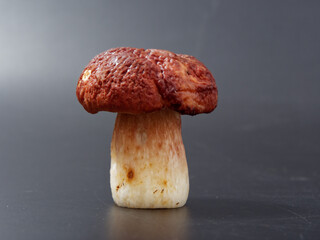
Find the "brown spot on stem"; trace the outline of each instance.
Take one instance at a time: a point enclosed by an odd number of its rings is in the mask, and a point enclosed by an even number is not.
[[[161,192],[162,194],[164,191],[164,189],[162,189]]]
[[[130,179],[132,179],[134,177],[134,173],[132,169],[130,169],[127,174],[127,178]]]
[[[118,191],[120,187],[119,184],[116,188],[116,191]]]
[[[159,190],[156,190],[152,193],[154,194]]]
[[[179,205],[179,202],[177,202],[176,205]]]
[[[163,180],[163,185],[166,186],[167,186],[167,180]]]

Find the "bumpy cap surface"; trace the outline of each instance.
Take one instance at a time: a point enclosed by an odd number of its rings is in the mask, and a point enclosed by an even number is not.
[[[100,111],[106,111],[128,113],[136,114],[155,111],[164,108],[168,108],[183,114],[195,115],[201,113],[208,113],[214,110],[217,104],[217,90],[214,78],[205,65],[195,58],[191,56],[180,54],[176,54],[170,51],[153,49],[141,49],[125,47],[111,49],[102,53],[93,58],[85,68],[80,76],[77,86],[76,93],[79,101],[89,113],[96,113]]]

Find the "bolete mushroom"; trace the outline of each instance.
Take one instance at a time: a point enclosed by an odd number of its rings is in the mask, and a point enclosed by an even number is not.
[[[118,112],[115,124],[111,145],[111,158],[110,181],[113,200],[119,206],[133,208],[175,208],[185,206],[189,191],[189,185],[188,168],[181,133],[181,114],[195,115],[201,113],[208,113],[214,110],[217,104],[217,90],[214,78],[205,65],[193,57],[164,50],[123,47],[108,50],[94,57],[84,69],[78,81],[76,93],[79,101],[88,112],[93,114],[102,111]]]

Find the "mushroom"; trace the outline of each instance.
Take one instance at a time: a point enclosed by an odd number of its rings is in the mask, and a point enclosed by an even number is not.
[[[76,93],[78,99],[87,112],[94,114],[100,111],[117,112],[111,147],[110,185],[114,202],[119,206],[133,208],[175,208],[184,206],[188,198],[189,186],[188,168],[181,133],[181,114],[195,115],[201,113],[208,113],[214,110],[217,104],[217,90],[214,78],[208,69],[200,61],[193,57],[164,50],[123,47],[111,49],[94,57],[85,68],[80,76],[77,86]]]

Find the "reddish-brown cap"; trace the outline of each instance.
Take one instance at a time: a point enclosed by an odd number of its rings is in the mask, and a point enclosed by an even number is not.
[[[168,108],[183,114],[195,115],[201,113],[208,113],[214,110],[217,104],[217,90],[214,78],[205,65],[195,58],[191,56],[180,54],[176,54],[170,51],[153,49],[141,49],[125,47],[111,49],[102,53],[93,58],[85,68],[80,76],[77,86],[76,93],[79,101],[89,113],[96,113],[100,111],[106,111],[128,113],[136,114],[155,111],[164,108]]]

